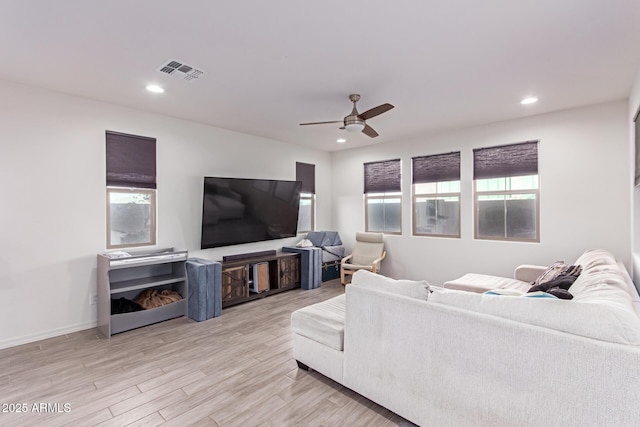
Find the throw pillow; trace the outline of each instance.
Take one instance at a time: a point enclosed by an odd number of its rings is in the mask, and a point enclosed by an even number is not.
[[[308,247],[312,247],[314,246],[312,242],[310,240],[306,239],[303,239],[297,243],[296,246],[297,247],[301,247],[303,248]]]
[[[538,292],[536,291],[548,292],[550,289],[557,288],[564,290],[568,290],[576,280],[582,271],[582,267],[579,265],[570,265],[563,268],[556,277],[550,280],[546,280],[532,286],[528,292]],[[563,299],[570,299],[572,298],[571,294],[562,294],[566,297]]]
[[[554,263],[532,283],[533,286],[540,285],[540,284],[556,278],[562,271],[566,266],[565,261],[558,261]]]

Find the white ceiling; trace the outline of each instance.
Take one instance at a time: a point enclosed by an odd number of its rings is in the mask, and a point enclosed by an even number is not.
[[[264,1],[174,0],[2,0],[0,16],[0,78],[287,142],[330,151],[411,138],[431,132],[515,118],[628,97],[634,75],[640,68],[640,0],[523,0],[323,1],[277,0]],[[396,108],[367,122],[381,134],[377,139],[337,130],[338,125],[298,126],[302,122],[340,120],[350,112],[349,93],[361,93],[360,112],[389,101]],[[158,67],[171,58],[204,70],[207,74],[190,83],[158,72]],[[145,91],[146,84],[157,83],[167,90],[162,96]],[[539,96],[539,103],[523,107],[518,102],[527,95]],[[337,137],[346,136],[347,144],[336,144]]]

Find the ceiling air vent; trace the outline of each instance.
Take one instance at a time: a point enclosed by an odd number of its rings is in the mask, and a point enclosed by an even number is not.
[[[179,61],[175,60],[169,60],[158,68],[160,72],[174,76],[184,80],[189,81],[199,78],[200,76],[204,74],[204,71],[185,64]]]

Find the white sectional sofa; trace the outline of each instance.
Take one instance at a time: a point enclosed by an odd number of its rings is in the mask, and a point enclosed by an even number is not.
[[[302,368],[310,367],[413,422],[425,426],[640,426],[640,319],[634,309],[638,294],[622,264],[606,251],[592,250],[584,253],[575,263],[582,265],[583,271],[571,288],[572,300],[493,295],[429,287],[427,283],[395,280],[363,271],[357,273],[343,295],[293,312],[294,356]]]

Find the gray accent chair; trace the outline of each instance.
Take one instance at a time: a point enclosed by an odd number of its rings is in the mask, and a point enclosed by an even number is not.
[[[312,242],[314,246],[322,249],[322,264],[324,264],[339,261],[344,257],[345,251],[343,244],[338,232],[334,231],[312,231],[308,233],[306,238]]]
[[[301,254],[301,287],[304,289],[312,289],[320,287],[323,280],[323,275],[324,267],[330,264],[339,262],[344,257],[345,249],[338,232],[334,231],[310,231],[306,237],[313,245],[312,247],[283,247],[283,252],[292,252]]]
[[[386,257],[386,252],[384,249],[383,233],[372,233],[356,232],[356,244],[351,255],[343,258],[341,262],[340,276],[342,285],[346,285],[346,275],[352,275],[357,271],[362,269],[377,273],[381,262]]]

